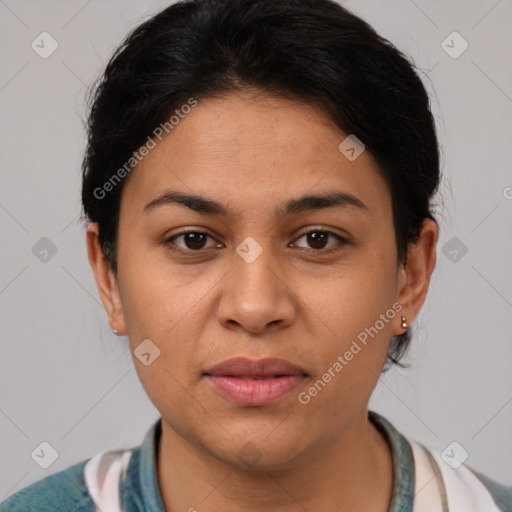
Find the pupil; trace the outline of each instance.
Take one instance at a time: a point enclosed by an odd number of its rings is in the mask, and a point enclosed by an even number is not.
[[[308,234],[308,243],[314,248],[320,248],[320,249],[324,248],[324,247],[327,242],[328,235],[327,233],[319,232],[313,232]],[[320,246],[316,245],[314,244],[320,244]]]
[[[187,233],[185,236],[185,242],[188,248],[191,249],[201,249],[204,244],[204,235],[200,233]]]

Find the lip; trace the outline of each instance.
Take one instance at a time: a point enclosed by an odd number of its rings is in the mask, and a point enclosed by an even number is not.
[[[239,405],[248,406],[258,406],[269,405],[277,402],[297,388],[307,376],[303,368],[281,359],[269,358],[254,360],[242,357],[237,357],[222,362],[206,370],[204,375],[216,391],[229,400]]]

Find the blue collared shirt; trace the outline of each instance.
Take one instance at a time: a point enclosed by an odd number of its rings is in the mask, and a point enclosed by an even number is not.
[[[84,477],[84,469],[87,459],[57,473],[50,475],[15,493],[0,505],[0,512],[96,512],[97,508],[88,490]],[[122,510],[126,512],[165,512],[158,484],[156,464],[158,445],[161,433],[161,417],[149,429],[141,445],[131,449],[131,455],[125,476],[121,481],[119,487],[119,495]],[[393,488],[391,502],[388,512],[412,512],[414,496],[414,460],[410,444],[405,437],[396,430],[390,422],[377,413],[370,411],[369,418],[388,440],[391,449],[393,464]],[[505,487],[480,474],[473,471],[489,491],[500,511],[512,512],[512,487]]]

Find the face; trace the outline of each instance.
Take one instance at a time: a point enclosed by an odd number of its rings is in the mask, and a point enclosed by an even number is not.
[[[414,278],[427,283],[432,260],[432,245],[418,253],[421,270],[413,274],[398,265],[389,188],[368,150],[351,160],[337,148],[348,135],[340,131],[317,106],[246,93],[201,100],[140,162],[123,189],[119,224],[117,280],[102,279],[97,265],[94,272],[113,328],[128,336],[132,352],[151,354],[133,360],[144,389],[162,416],[164,427],[222,460],[238,465],[244,450],[254,450],[261,467],[284,467],[303,455],[328,447],[364,412],[383,365],[391,336],[403,333],[400,318],[404,314],[410,322],[421,305],[426,288],[414,285]],[[276,367],[260,381],[237,374],[236,364],[211,376],[213,367],[236,356],[256,361],[274,357],[294,365],[290,371]],[[180,200],[175,194],[200,196],[201,200]]]

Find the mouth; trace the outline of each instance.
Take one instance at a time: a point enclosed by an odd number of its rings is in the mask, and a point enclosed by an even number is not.
[[[307,376],[304,370],[300,367],[282,359],[270,358],[258,360],[252,360],[245,358],[234,358],[223,362],[207,370],[204,375],[215,391],[228,400],[238,405],[245,406],[260,406],[274,404],[288,395],[299,386]]]

